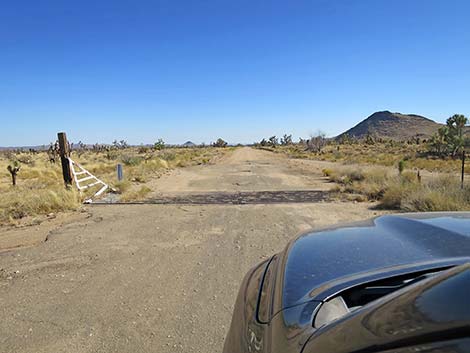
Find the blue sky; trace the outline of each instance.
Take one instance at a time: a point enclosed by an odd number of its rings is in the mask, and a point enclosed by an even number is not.
[[[125,139],[132,144],[151,143],[161,137],[169,143],[181,143],[188,140],[207,143],[221,137],[231,142],[251,142],[276,134],[291,133],[296,137],[306,137],[320,129],[331,136],[342,132],[378,109],[420,114],[441,122],[454,113],[470,114],[470,1],[462,0],[312,0],[308,1],[296,0],[229,0],[78,1],[4,1],[0,6],[0,146],[41,144],[51,142],[59,131],[67,131],[70,140],[91,143]]]

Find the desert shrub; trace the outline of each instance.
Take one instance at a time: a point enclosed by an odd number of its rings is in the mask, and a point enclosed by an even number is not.
[[[462,190],[458,182],[446,183],[444,178],[441,183],[438,179],[417,189],[405,195],[402,202],[402,209],[408,211],[455,211],[470,210],[470,187],[468,186]]]
[[[131,180],[134,182],[139,183],[143,183],[147,182],[147,178],[143,173],[141,174],[137,174],[133,175]]]
[[[333,169],[327,169],[323,171],[323,174],[327,176],[330,180],[342,185],[342,189],[344,193],[357,194],[363,195],[363,199],[365,197],[370,200],[378,200],[382,198],[387,188],[393,177],[386,168],[374,168],[368,167],[359,169],[351,167],[340,167]]]
[[[386,168],[364,168],[359,171],[346,166],[328,171],[328,177],[340,185],[340,190],[348,200],[356,200],[354,195],[362,195],[369,200],[379,201],[382,208],[391,209],[398,209],[404,211],[445,211],[470,210],[470,186],[466,186],[462,191],[458,178],[451,175],[443,175],[437,176],[420,183],[416,174],[411,171],[404,171],[401,175],[393,174]],[[334,191],[338,193],[338,188]]]
[[[365,179],[365,175],[363,171],[355,169],[351,169],[347,174],[347,178],[352,182],[357,181],[362,181]]]
[[[395,182],[389,185],[385,191],[382,198],[381,197],[380,203],[381,207],[388,209],[402,209],[402,204],[404,199],[409,193],[414,191],[418,186],[412,183]]]
[[[455,199],[436,190],[430,189],[426,187],[415,191],[414,193],[405,196],[402,200],[401,209],[408,211],[422,211],[426,212],[431,211],[456,211],[461,210],[461,206],[459,202]]]
[[[86,166],[87,170],[91,172],[93,174],[97,176],[101,176],[109,173],[113,173],[114,174],[116,170],[116,164],[107,164],[97,163],[99,164],[94,164]]]
[[[118,159],[119,155],[119,153],[115,150],[108,150],[110,151],[106,151],[106,159],[109,160],[114,160]]]
[[[333,154],[333,160],[336,161],[341,160],[344,156],[344,154],[342,152],[338,151],[334,151]]]
[[[5,158],[3,159],[8,160],[13,161],[17,159],[17,158],[14,152],[10,150],[4,150],[6,151],[2,151],[1,154],[2,158]]]
[[[125,193],[121,198],[121,201],[136,201],[144,199],[152,190],[149,187],[145,186],[141,186],[139,189]]]
[[[356,168],[349,167],[347,168],[341,168],[333,170],[326,170],[329,174],[330,179],[335,182],[342,184],[351,184],[354,182],[362,181],[365,179],[365,175],[364,171]]]
[[[121,157],[121,159],[122,163],[128,166],[136,166],[140,164],[144,159],[140,156],[135,156],[124,154]]]
[[[165,169],[169,168],[168,162],[166,160],[159,158],[154,158],[150,160],[145,164],[145,169],[153,171],[161,169]]]
[[[419,181],[418,178],[417,173],[416,173],[412,171],[405,171],[401,173],[401,178],[403,182],[408,183],[414,183]]]
[[[35,161],[31,155],[26,155],[27,154],[23,155],[19,155],[17,158],[18,162],[25,165],[33,166],[35,165]]]
[[[118,194],[122,194],[126,192],[131,187],[131,183],[127,180],[122,180],[124,181],[121,181],[114,183],[114,188]]]
[[[387,185],[385,184],[371,182],[369,183],[362,183],[352,184],[352,186],[350,190],[351,193],[359,193],[366,196],[369,200],[375,200],[373,201],[379,200],[382,198],[387,189]]]
[[[405,159],[404,161],[403,159],[399,161],[398,164],[398,168],[399,174],[402,174],[405,168]]]
[[[363,173],[363,177],[358,181],[368,180],[366,181],[377,183],[384,184],[394,177],[388,168],[380,167],[374,167],[372,168],[368,168],[364,169]]]
[[[322,171],[323,176],[328,177],[332,176],[333,172],[331,169],[326,168],[325,167]]]
[[[137,153],[142,154],[148,153],[150,149],[148,148],[150,147],[144,146],[140,146],[137,151]]]
[[[159,157],[164,160],[167,161],[172,161],[176,159],[176,153],[171,151],[163,151],[159,153]]]

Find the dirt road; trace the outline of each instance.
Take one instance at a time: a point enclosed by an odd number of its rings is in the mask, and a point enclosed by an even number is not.
[[[253,265],[283,248],[288,240],[305,230],[346,220],[356,220],[371,217],[378,212],[367,209],[371,204],[335,202],[312,202],[294,197],[291,203],[241,204],[222,203],[194,205],[171,204],[127,205],[90,205],[84,217],[68,222],[48,232],[47,241],[36,246],[0,253],[0,352],[220,352],[230,322],[231,312],[239,284],[245,272]],[[214,165],[192,167],[175,171],[154,183],[152,200],[199,195],[201,203],[216,192],[233,193],[247,192],[255,197],[262,192],[292,192],[313,190],[326,191],[330,186],[321,176],[322,162],[292,160],[264,151],[240,148]],[[20,230],[18,236],[26,237],[25,232]]]

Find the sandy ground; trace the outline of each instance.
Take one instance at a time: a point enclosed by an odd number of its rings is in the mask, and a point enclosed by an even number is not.
[[[254,205],[96,205],[87,207],[85,215],[56,224],[46,222],[41,226],[1,233],[0,238],[8,236],[10,246],[16,239],[35,238],[39,245],[2,251],[0,257],[0,352],[220,352],[229,325],[234,301],[243,275],[252,266],[283,248],[288,240],[309,229],[339,222],[368,218],[377,214],[368,203],[322,202]],[[214,192],[319,190],[326,191],[332,186],[321,177],[321,169],[330,164],[326,162],[293,160],[264,151],[242,147],[213,165],[180,169],[152,183],[153,199],[167,195]]]

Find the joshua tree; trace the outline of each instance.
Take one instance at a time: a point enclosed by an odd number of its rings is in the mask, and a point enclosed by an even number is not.
[[[125,149],[129,147],[128,142],[124,140],[120,140],[119,142],[116,140],[114,140],[112,144],[115,149]]]
[[[165,148],[165,144],[164,140],[160,138],[159,140],[158,138],[158,141],[154,143],[154,149],[157,150],[161,150]]]
[[[52,143],[51,142],[47,152],[50,164],[51,163],[55,163],[59,154],[59,145],[57,140],[54,144]]]
[[[216,142],[213,143],[213,147],[225,147],[227,146],[227,142],[222,139],[223,138],[218,138]]]
[[[273,147],[276,147],[279,143],[278,138],[275,136],[271,136],[269,139],[269,145]]]
[[[462,152],[466,144],[464,132],[465,125],[468,123],[468,118],[460,114],[456,114],[446,120],[446,126],[439,128],[437,133],[433,135],[429,144],[432,151],[439,155],[450,155],[454,158]]]
[[[450,128],[454,128],[457,136],[462,137],[463,135],[463,130],[465,126],[468,122],[468,120],[464,115],[460,114],[455,114],[447,120],[447,124]]]
[[[21,167],[17,161],[16,161],[9,165],[8,165],[7,169],[10,173],[12,178],[12,185],[15,186],[16,184],[16,178],[19,171]]]
[[[81,141],[80,141],[76,144],[72,144],[71,149],[72,150],[76,151],[76,152],[79,158],[83,153],[84,153],[87,148],[86,144],[85,144]]]
[[[281,139],[281,145],[291,145],[292,143],[292,135],[290,135],[284,134],[284,135]]]
[[[464,126],[468,123],[468,119],[463,115],[459,114],[455,114],[446,121],[448,127],[450,132],[450,138],[451,155],[454,157],[461,151],[464,146],[465,139],[464,136]]]
[[[449,135],[450,131],[448,126],[443,126],[438,129],[438,132],[433,135],[430,142],[430,146],[433,152],[434,152],[439,155],[447,154],[448,150],[448,145]]]

